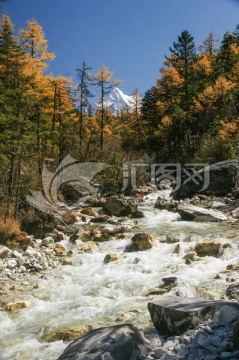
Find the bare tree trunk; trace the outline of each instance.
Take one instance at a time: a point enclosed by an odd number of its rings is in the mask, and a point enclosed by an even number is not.
[[[100,147],[101,151],[103,147],[103,141],[104,141],[103,137],[104,125],[104,86],[102,82],[101,91],[101,114],[100,131]]]
[[[41,177],[42,171],[42,161],[41,144],[41,118],[40,111],[40,107],[38,104],[37,109],[37,155],[38,169],[38,173]]]

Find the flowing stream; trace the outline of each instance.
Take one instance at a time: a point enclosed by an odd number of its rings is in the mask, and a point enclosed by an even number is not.
[[[11,313],[4,311],[0,311],[0,360],[56,360],[68,344],[61,341],[49,343],[42,340],[45,334],[57,332],[60,328],[72,329],[87,326],[97,327],[115,324],[121,321],[132,323],[138,327],[144,329],[152,326],[147,308],[147,303],[152,297],[146,297],[148,291],[162,284],[162,278],[170,276],[177,276],[177,286],[170,290],[169,294],[178,294],[187,296],[222,297],[228,284],[226,280],[228,274],[223,272],[221,278],[215,279],[215,276],[224,271],[229,264],[237,264],[239,260],[238,245],[238,237],[227,239],[230,230],[236,232],[232,226],[215,223],[197,223],[180,221],[178,214],[158,210],[153,207],[157,194],[148,196],[139,209],[144,211],[145,217],[138,221],[138,226],[134,231],[145,231],[154,234],[157,240],[157,246],[147,251],[129,252],[124,252],[126,246],[130,244],[130,238],[110,241],[102,243],[91,253],[79,253],[79,246],[70,244],[67,240],[62,241],[73,251],[73,265],[45,271],[44,274],[32,275],[27,278],[29,289],[20,297],[30,302],[30,307]],[[219,257],[204,257],[187,265],[182,257],[194,248],[199,235],[206,239],[213,237],[230,243],[232,247],[225,249],[223,255]],[[181,236],[179,253],[174,253],[175,243],[169,243],[166,239],[167,233],[170,237]],[[103,262],[105,255],[110,252],[119,253],[119,260],[107,264]],[[41,284],[39,288],[33,289],[35,283]]]

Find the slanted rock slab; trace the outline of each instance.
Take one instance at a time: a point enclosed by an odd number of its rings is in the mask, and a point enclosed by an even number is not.
[[[221,212],[217,210],[202,208],[204,207],[197,206],[190,204],[181,204],[183,205],[179,205],[177,209],[182,219],[182,220],[191,221],[195,220],[196,221],[207,221],[211,222],[224,221],[228,220],[227,216],[225,215]]]
[[[57,360],[94,360],[105,359],[122,360],[139,359],[147,354],[147,346],[149,345],[149,341],[144,337],[143,333],[131,324],[125,324],[121,325],[106,327],[93,330],[88,333],[87,334],[71,343],[65,350],[63,354]]]
[[[148,307],[154,326],[160,333],[160,334],[177,335],[181,334],[187,330],[194,327],[204,321],[210,318],[212,319],[216,312],[226,305],[234,307],[239,310],[239,304],[231,301],[215,300],[208,300],[201,298],[192,298],[172,296],[161,296],[153,301],[148,303]]]

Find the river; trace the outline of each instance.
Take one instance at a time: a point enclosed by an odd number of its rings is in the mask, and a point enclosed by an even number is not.
[[[4,311],[0,312],[0,360],[55,360],[64,350],[68,344],[61,341],[49,343],[42,340],[45,335],[56,331],[62,328],[79,328],[90,325],[94,328],[101,326],[108,326],[122,321],[131,323],[142,329],[152,327],[146,303],[153,297],[145,297],[148,291],[162,284],[162,277],[177,276],[177,286],[170,290],[169,294],[178,294],[187,296],[222,297],[228,284],[226,280],[228,274],[224,272],[220,278],[215,280],[215,276],[226,269],[227,265],[237,263],[239,259],[238,246],[238,237],[233,239],[227,239],[228,231],[236,231],[232,226],[216,223],[200,223],[180,221],[179,214],[161,210],[153,209],[157,194],[147,197],[140,208],[146,216],[138,221],[138,226],[134,231],[145,231],[154,234],[157,240],[157,246],[147,251],[129,252],[123,252],[130,242],[130,238],[115,240],[101,243],[92,253],[79,253],[79,246],[70,244],[67,239],[62,241],[73,251],[73,265],[61,267],[46,271],[42,274],[32,275],[27,278],[29,285],[22,297],[30,302],[30,307],[11,313]],[[226,248],[222,256],[218,257],[204,257],[187,265],[183,258],[185,254],[194,249],[198,236],[208,239],[212,237],[230,242],[232,248]],[[165,240],[167,234],[171,237],[177,236],[181,237],[179,254],[174,252],[175,244]],[[104,265],[104,256],[110,252],[119,253],[119,260]],[[37,282],[40,288],[33,288]]]

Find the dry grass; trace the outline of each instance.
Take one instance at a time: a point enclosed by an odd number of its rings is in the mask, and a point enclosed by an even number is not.
[[[18,247],[22,248],[26,250],[29,245],[32,245],[32,241],[30,237],[25,232],[21,231],[20,226],[20,222],[11,217],[7,219],[5,223],[4,222],[3,217],[0,217],[0,244],[6,245],[7,246],[11,248],[18,248]]]
[[[3,233],[8,234],[15,233],[20,231],[20,225],[19,221],[13,218],[8,218],[4,224],[4,220],[1,216],[0,218],[0,231],[1,235]]]

